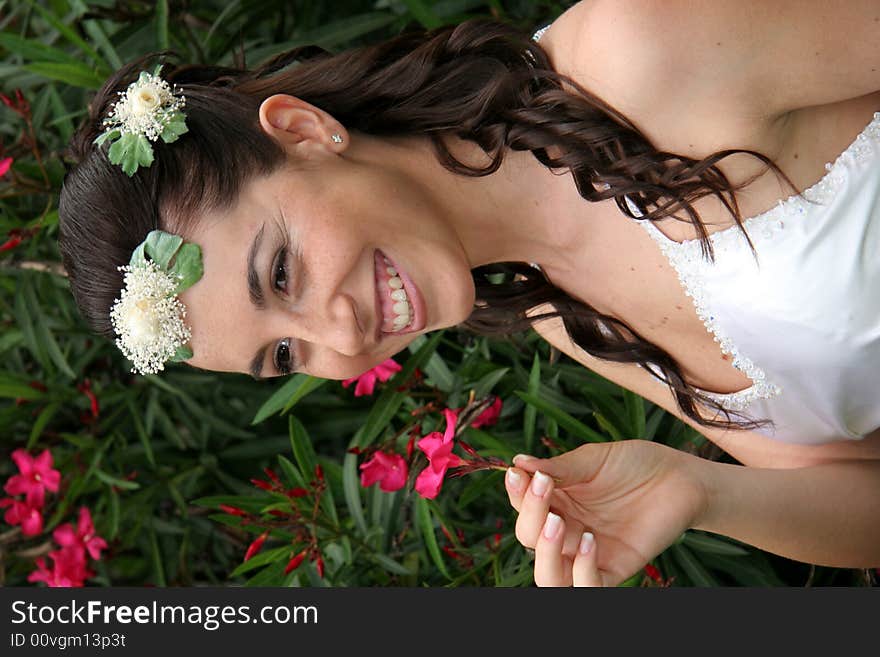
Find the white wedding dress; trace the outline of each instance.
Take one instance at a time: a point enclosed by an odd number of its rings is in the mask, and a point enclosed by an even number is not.
[[[746,219],[744,225],[757,253],[757,260],[737,225],[709,236],[715,251],[715,263],[703,258],[698,239],[678,243],[669,239],[648,220],[637,221],[655,240],[676,271],[684,289],[692,299],[698,315],[736,367],[751,379],[752,386],[736,393],[710,395],[728,409],[737,410],[754,419],[770,419],[773,424],[755,431],[780,441],[807,444],[859,439],[880,426],[880,111],[835,162],[827,164],[825,176],[801,195],[790,197],[765,213]],[[546,27],[533,36],[537,42]]]

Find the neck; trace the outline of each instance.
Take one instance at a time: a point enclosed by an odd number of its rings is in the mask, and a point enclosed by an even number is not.
[[[554,173],[543,165],[528,151],[507,151],[500,167],[494,174],[482,177],[463,176],[446,170],[437,159],[429,139],[410,139],[398,141],[391,140],[389,156],[400,158],[399,165],[415,183],[423,186],[444,217],[448,217],[472,268],[497,262],[526,262],[538,264],[552,280],[562,280],[574,271],[589,233],[584,230],[584,211],[588,206],[579,195],[570,173]],[[476,144],[450,137],[447,142],[452,153],[461,161],[473,165],[483,166],[491,161]]]

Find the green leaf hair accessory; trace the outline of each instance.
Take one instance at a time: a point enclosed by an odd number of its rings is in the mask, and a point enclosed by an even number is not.
[[[166,81],[158,77],[159,69],[155,73],[141,72],[137,81],[130,84],[125,92],[120,92],[120,99],[113,105],[109,116],[104,119],[103,124],[107,128],[94,142],[99,146],[107,140],[111,145],[107,153],[110,162],[121,166],[126,175],[132,176],[140,166],[149,167],[153,160],[153,149],[151,143],[160,138],[166,143],[172,143],[188,130],[185,121],[185,115],[181,110],[185,104],[185,99],[177,87],[173,91]]]
[[[186,309],[177,295],[199,281],[204,273],[200,246],[185,242],[181,237],[159,230],[153,230],[134,252],[129,264],[118,268],[124,272],[124,287],[119,298],[115,300],[110,313],[111,323],[118,337],[115,344],[133,364],[132,373],[153,374],[163,370],[165,362],[186,360],[194,354],[186,345],[191,338],[191,331],[185,324]]]

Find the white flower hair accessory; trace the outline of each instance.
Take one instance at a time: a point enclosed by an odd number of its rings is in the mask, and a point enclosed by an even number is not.
[[[191,332],[184,322],[187,310],[177,295],[197,282],[204,275],[200,246],[185,242],[181,237],[155,229],[134,252],[129,264],[118,268],[124,272],[124,287],[119,298],[115,300],[110,313],[111,323],[118,337],[115,343],[133,365],[132,373],[153,374],[163,370],[166,362],[186,360],[194,354],[187,344],[191,337]]]
[[[182,109],[185,105],[185,98],[176,87],[172,90],[168,83],[159,77],[159,68],[155,73],[141,72],[137,81],[130,84],[125,92],[119,92],[120,99],[112,106],[110,114],[102,123],[108,128],[94,141],[99,146],[106,141],[112,143],[107,153],[110,162],[121,166],[126,175],[132,176],[140,166],[149,167],[153,160],[153,151],[151,143],[160,138],[166,143],[172,143],[188,130]]]

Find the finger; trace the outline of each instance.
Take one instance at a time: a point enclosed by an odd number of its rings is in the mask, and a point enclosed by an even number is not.
[[[516,524],[515,533],[519,542],[526,547],[534,549],[549,510],[549,502],[553,488],[552,479],[538,470],[532,478],[529,487],[523,494]]]
[[[596,542],[593,534],[589,532],[583,532],[581,540],[572,567],[572,576],[573,586],[578,587],[598,587],[603,586],[603,579],[598,567],[597,552]]]
[[[531,481],[531,476],[523,471],[516,468],[508,468],[505,477],[505,487],[507,491],[510,503],[518,512],[520,509],[522,498]]]
[[[570,586],[572,582],[571,567],[571,559],[564,556],[562,552],[563,540],[565,532],[565,522],[561,517],[549,511],[538,538],[535,550],[534,578],[536,585],[540,587],[561,586]]]
[[[613,443],[594,443],[582,445],[578,448],[549,459],[539,459],[532,456],[520,454],[515,456],[513,460],[515,466],[526,472],[531,473],[539,470],[555,479],[557,487],[562,487],[577,483],[588,482],[595,478],[605,463]]]
[[[566,508],[560,508],[556,503],[556,496],[552,496],[550,507],[565,519],[565,533],[563,539],[562,554],[573,559],[577,553],[581,538],[585,528],[582,522],[572,516]]]

